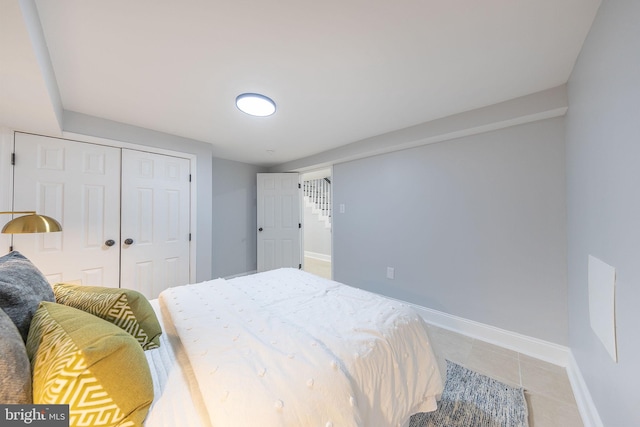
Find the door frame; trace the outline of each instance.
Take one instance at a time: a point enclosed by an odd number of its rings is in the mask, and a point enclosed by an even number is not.
[[[4,127],[0,127],[0,160],[2,167],[0,167],[0,211],[13,211],[13,165],[11,165],[11,156],[13,152],[14,144],[14,130]],[[10,234],[0,234],[0,255],[4,255],[10,246],[12,239]],[[0,227],[3,227],[6,223],[12,219],[12,215],[0,215]]]

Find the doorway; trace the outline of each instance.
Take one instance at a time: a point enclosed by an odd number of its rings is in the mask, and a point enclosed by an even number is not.
[[[304,230],[303,241],[303,252],[304,256],[303,269],[308,272],[330,279],[332,278],[332,184],[331,169],[323,169],[302,174],[303,199],[302,204]]]

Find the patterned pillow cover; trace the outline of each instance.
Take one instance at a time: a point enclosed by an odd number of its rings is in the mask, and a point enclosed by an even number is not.
[[[136,338],[144,350],[154,349],[160,347],[160,337],[162,330],[155,313],[148,300],[139,292],[127,289],[90,286],[83,286],[67,283],[59,283],[54,285],[54,292],[57,303],[74,307],[97,316],[118,326],[132,335]]]
[[[43,275],[27,258],[17,251],[13,251],[6,255],[0,257],[0,306],[15,324],[23,340],[26,341],[32,316],[38,308],[40,301],[56,301],[51,286]]]
[[[116,326],[100,318],[75,308],[48,302],[42,302],[32,321],[26,346],[33,372],[33,404],[69,404],[70,426],[141,426],[154,397],[151,373],[143,350],[132,336]]]
[[[1,308],[0,311],[0,403],[5,404],[32,404],[31,371],[30,364],[24,341],[12,320]]]

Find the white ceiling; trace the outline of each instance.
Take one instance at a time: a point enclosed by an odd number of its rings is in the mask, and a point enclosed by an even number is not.
[[[0,125],[15,129],[41,133],[54,134],[60,132],[60,126],[40,68],[17,0],[0,0]]]
[[[565,84],[601,0],[332,0],[318,1],[204,0],[35,0],[49,55],[63,109],[211,143],[215,156],[268,166],[300,158],[366,138]],[[24,25],[24,8],[34,0],[2,0],[0,43],[0,126],[53,133],[56,129],[55,102]],[[233,99],[242,92],[258,92],[273,98],[279,107],[275,115],[264,118],[249,117],[236,109]]]

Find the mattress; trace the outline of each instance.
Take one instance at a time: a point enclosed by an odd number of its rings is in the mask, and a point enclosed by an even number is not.
[[[435,410],[443,387],[423,319],[408,306],[371,293],[293,269],[281,269],[228,280],[220,279],[168,289],[154,303],[166,327],[161,348],[147,353],[153,373],[156,397],[145,425],[149,427],[175,425],[229,427],[257,425],[264,426],[341,426],[392,427],[404,425],[413,413]]]

